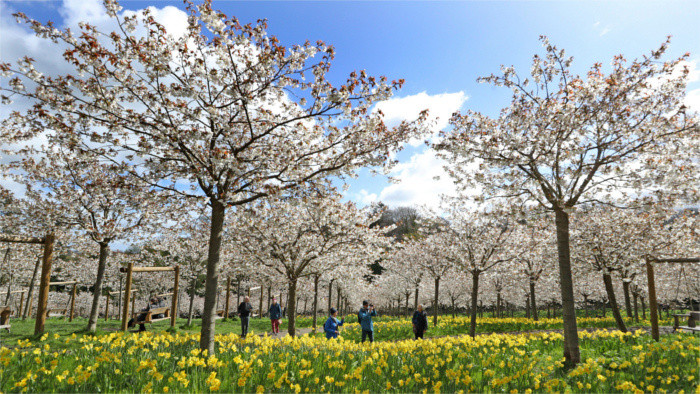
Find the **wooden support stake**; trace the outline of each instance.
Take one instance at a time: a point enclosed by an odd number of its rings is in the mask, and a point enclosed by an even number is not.
[[[23,306],[24,302],[25,291],[24,290],[21,294],[20,302],[19,311],[17,315],[18,316],[20,316],[23,310]]]
[[[229,315],[230,301],[231,281],[230,275],[227,279],[226,295],[224,312],[224,316],[223,317],[225,322],[227,320]]]
[[[72,291],[70,309],[69,322],[72,322],[74,317],[75,301],[77,290],[77,284],[76,282],[73,286]]]
[[[108,321],[109,311],[109,307],[111,294],[109,292],[105,298],[106,299],[105,306],[105,321]]]
[[[132,277],[133,271],[133,263],[128,263],[127,271],[126,286],[124,296],[121,330],[126,332],[127,327],[129,312],[129,301],[131,293]]]
[[[652,263],[648,257],[646,260],[646,265],[648,284],[648,292],[650,312],[650,317],[652,329],[652,336],[655,341],[659,341],[659,331],[658,310],[658,306],[655,285],[654,273]]]
[[[48,300],[49,287],[51,272],[51,268],[53,256],[55,237],[54,233],[48,233],[44,239],[44,253],[42,263],[42,268],[40,280],[39,297],[37,309],[37,314],[34,335],[38,336],[43,335],[46,318],[46,312]]]
[[[264,282],[260,287],[260,291],[261,291],[260,295],[259,310],[259,318],[262,318],[263,316],[263,307],[264,289]]]
[[[176,323],[176,320],[178,316],[177,309],[178,304],[177,303],[178,298],[179,278],[180,270],[179,266],[175,266],[174,269],[175,274],[173,292],[172,298],[171,315],[171,327],[175,327]]]

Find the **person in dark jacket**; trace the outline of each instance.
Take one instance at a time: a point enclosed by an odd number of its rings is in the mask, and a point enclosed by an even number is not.
[[[412,320],[413,326],[413,331],[416,339],[420,338],[422,339],[425,331],[428,325],[427,315],[425,311],[423,310],[423,306],[419,304],[418,309],[414,312]]]
[[[144,308],[140,312],[135,318],[130,319],[127,325],[129,329],[135,325],[135,324],[139,324],[139,332],[147,331],[143,322],[146,320],[147,312],[153,309],[165,306],[164,305],[163,300],[156,296],[152,296],[149,300],[149,304]],[[159,318],[163,316],[160,314],[158,315],[152,316],[152,318]]]
[[[334,308],[330,308],[330,316],[327,320],[324,325],[324,331],[327,339],[337,338],[339,333],[339,327],[344,324],[344,318],[340,321],[337,320],[337,310]]]
[[[249,296],[245,296],[244,300],[238,307],[238,313],[241,319],[241,335],[244,339],[247,336],[250,316],[252,310],[252,306],[249,301],[250,301]]]
[[[358,313],[358,319],[360,323],[362,330],[362,342],[364,343],[367,337],[369,337],[370,343],[373,342],[373,324],[372,317],[377,315],[373,305],[369,303],[369,301],[365,300],[362,307]]]
[[[275,296],[272,299],[272,304],[269,310],[269,316],[271,320],[272,329],[272,333],[276,335],[279,333],[279,329],[280,319],[282,314],[280,306],[277,302]]]

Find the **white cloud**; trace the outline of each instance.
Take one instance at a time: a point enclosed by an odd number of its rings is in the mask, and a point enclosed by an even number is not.
[[[692,109],[692,110],[696,111],[700,113],[700,89],[695,89],[690,91],[689,91],[685,99],[685,105]]]
[[[437,157],[434,150],[427,149],[412,156],[408,162],[398,164],[391,175],[397,182],[384,188],[378,196],[378,200],[392,207],[401,206],[425,206],[432,209],[438,209],[442,195],[456,196],[456,187],[443,168],[445,162]]]
[[[366,190],[361,188],[360,192],[355,194],[354,199],[354,200],[358,202],[362,205],[369,205],[377,201],[378,197],[376,193],[370,193]]]
[[[430,95],[424,92],[404,97],[399,97],[378,103],[372,111],[381,111],[384,115],[384,120],[387,125],[392,126],[399,124],[403,120],[411,121],[417,119],[419,115],[422,111],[428,109],[430,120],[434,122],[431,128],[431,135],[429,140],[433,139],[439,131],[447,127],[452,114],[460,109],[468,97],[463,90],[455,93],[446,93],[434,95]],[[417,139],[409,141],[409,145],[416,147],[422,144],[425,140]]]

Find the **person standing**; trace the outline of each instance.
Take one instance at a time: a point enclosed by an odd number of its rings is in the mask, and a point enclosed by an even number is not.
[[[276,335],[279,333],[279,329],[280,319],[282,314],[280,305],[277,302],[275,296],[272,299],[272,304],[269,309],[269,316],[271,320],[272,329],[272,333]]]
[[[428,326],[427,315],[423,308],[422,304],[418,304],[418,309],[414,312],[412,320],[413,326],[413,331],[416,339],[423,338],[424,333]]]
[[[327,339],[337,338],[339,333],[339,327],[344,324],[344,318],[340,321],[337,320],[337,310],[334,308],[330,308],[330,315],[324,325],[324,329],[325,333]]]
[[[373,341],[373,324],[372,317],[377,315],[373,305],[368,302],[370,301],[364,300],[362,308],[358,311],[358,319],[360,323],[362,330],[362,342],[364,343],[368,336],[371,344]]]
[[[252,305],[249,303],[250,299],[247,295],[243,301],[238,307],[238,313],[241,319],[241,335],[244,339],[247,335],[248,329],[250,316],[252,309]]]

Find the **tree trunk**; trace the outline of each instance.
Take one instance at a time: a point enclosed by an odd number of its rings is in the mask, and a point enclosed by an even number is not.
[[[339,313],[343,313],[339,311],[341,311],[343,310],[342,307],[341,290],[339,286],[337,286],[337,300]]]
[[[439,296],[439,286],[440,278],[436,276],[435,280],[435,284],[434,303],[434,317],[433,319],[434,327],[436,327],[438,322]]]
[[[501,299],[501,295],[500,290],[498,293],[497,291],[497,296],[496,313],[497,317],[502,318]]]
[[[569,215],[559,208],[555,212],[556,218],[558,259],[559,261],[560,285],[563,312],[564,350],[565,363],[570,367],[577,365],[580,361],[579,337],[578,337],[571,267],[570,252]]]
[[[304,299],[304,306],[303,310],[302,315],[306,315],[307,313],[308,299],[309,298],[305,296]]]
[[[333,281],[336,279],[331,279],[329,282],[329,287],[328,306],[328,313],[330,313],[330,309],[332,308],[332,289]]]
[[[639,320],[638,307],[638,295],[635,291],[633,294],[633,300],[634,314],[634,318],[635,322],[638,322]]]
[[[225,207],[223,203],[212,197],[211,202],[212,209],[210,233],[205,284],[205,294],[200,341],[200,350],[207,350],[210,356],[214,355],[215,341],[214,342],[215,330],[215,318],[219,272],[219,266],[222,236],[222,230],[225,218]]]
[[[25,320],[31,313],[32,300],[36,277],[41,263],[41,257],[37,257],[37,261],[35,264],[28,290],[27,301],[23,316],[22,315],[22,320]]]
[[[282,310],[282,317],[285,317],[286,319],[286,309],[287,305],[284,302],[284,294],[285,293],[281,292],[280,297],[280,306]]]
[[[267,306],[267,310],[268,312],[271,306],[272,290],[271,285],[269,285],[268,288]]]
[[[455,300],[453,296],[451,299],[452,308],[452,312],[451,314],[454,319],[456,316],[455,304]]]
[[[604,271],[603,276],[606,292],[610,301],[612,312],[619,330],[623,332],[627,332],[627,330],[623,319],[622,318],[617,304],[611,277],[609,271]]]
[[[585,315],[588,319],[589,315],[589,306],[588,299],[586,295],[584,295],[584,303]]]
[[[419,286],[416,286],[415,290],[414,303],[414,310],[417,310],[418,308],[419,289]]]
[[[472,277],[473,281],[471,297],[472,305],[469,335],[474,338],[475,336],[476,326],[478,290],[479,280],[480,271],[472,271]]]
[[[99,243],[100,248],[99,255],[97,275],[93,291],[93,298],[88,322],[87,331],[91,333],[95,332],[97,328],[97,323],[99,308],[99,302],[102,290],[102,284],[106,267],[107,258],[109,251],[109,241],[104,241]]]
[[[535,322],[539,320],[536,300],[535,283],[532,279],[529,286],[530,288],[530,298],[532,311],[532,315]]]
[[[240,302],[241,283],[241,279],[239,276],[237,279],[237,297],[236,306],[237,308],[239,304],[240,305],[241,300]]]
[[[405,312],[406,316],[408,316],[410,315],[409,308],[409,304],[410,292],[406,291],[405,294]]]
[[[640,297],[641,304],[642,310],[642,319],[645,320],[646,320],[646,310],[645,299],[644,297]]]
[[[288,293],[287,297],[288,301],[287,309],[288,313],[288,333],[291,337],[295,337],[296,308],[297,298],[296,296],[297,278],[289,279],[288,288]]]
[[[259,311],[259,318],[263,318],[263,312],[264,292],[264,283],[261,283],[260,289],[261,293],[260,292]]]
[[[314,280],[314,289],[313,312],[313,316],[312,323],[313,331],[316,332],[317,325],[318,303],[319,281],[320,277],[319,275],[315,275]]]
[[[602,317],[604,318],[606,317],[606,313],[607,299],[603,299],[602,304]]]
[[[628,318],[632,318],[633,316],[631,301],[630,292],[630,286],[631,282],[630,282],[623,280],[623,292],[626,310],[627,316]]]
[[[529,318],[531,317],[530,302],[530,296],[528,295],[526,295],[526,318],[530,319]]]
[[[192,281],[191,284],[190,294],[189,299],[188,318],[187,322],[187,326],[191,326],[193,317],[193,302],[195,297],[195,293],[196,283],[197,277],[195,276]]]

